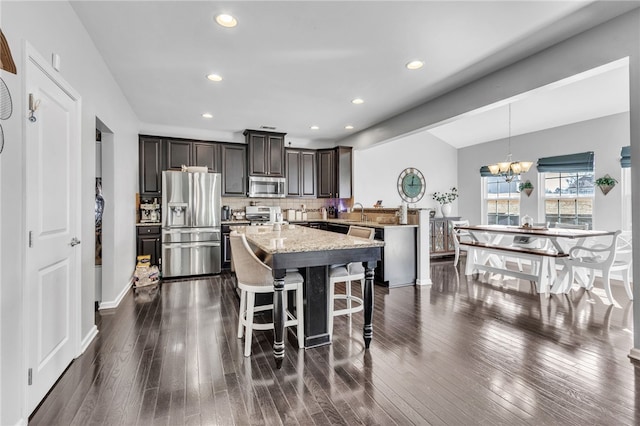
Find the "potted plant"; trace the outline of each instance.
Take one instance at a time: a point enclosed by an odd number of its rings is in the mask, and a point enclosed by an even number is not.
[[[618,183],[616,179],[612,178],[610,175],[606,174],[606,175],[595,180],[595,184],[600,188],[604,195],[605,195]]]
[[[523,182],[520,183],[518,188],[520,192],[525,192],[527,196],[530,196],[534,188],[532,184],[528,179],[527,181]]]
[[[436,192],[434,193],[432,198],[438,202],[441,206],[441,211],[444,218],[450,215],[451,209],[451,202],[458,198],[459,195],[456,187],[451,187],[449,192],[442,192],[444,193]]]

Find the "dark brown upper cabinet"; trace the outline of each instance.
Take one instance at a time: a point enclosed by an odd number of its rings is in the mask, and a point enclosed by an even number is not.
[[[243,197],[247,196],[247,188],[248,182],[246,170],[247,160],[247,147],[243,144],[221,144],[222,170],[222,196],[228,196]]]
[[[317,184],[316,161],[316,150],[309,150],[288,148],[285,150],[286,156],[287,197],[315,197]]]
[[[206,166],[209,172],[220,172],[220,149],[219,144],[196,141],[167,139],[165,142],[166,158],[166,170],[181,170],[182,165],[191,166]]]
[[[146,197],[161,197],[161,177],[163,168],[162,159],[162,138],[147,137],[141,136],[139,139],[139,175],[140,195]]]
[[[318,198],[351,198],[352,194],[352,147],[338,147],[331,149],[317,150],[318,176]]]
[[[249,176],[285,177],[285,172],[284,139],[285,133],[279,133],[251,130],[246,130],[244,133],[248,147],[248,158]]]

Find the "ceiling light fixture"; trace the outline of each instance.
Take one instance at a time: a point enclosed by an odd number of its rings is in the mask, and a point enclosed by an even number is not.
[[[354,129],[354,126],[352,125],[346,125],[345,128],[346,130],[350,130]]]
[[[216,74],[209,74],[208,76],[207,74],[207,79],[209,79],[211,81],[218,82],[222,81],[222,77],[220,75]]]
[[[202,116],[203,118],[207,118],[208,119],[213,118],[213,115],[210,113],[203,113]]]
[[[319,130],[319,126],[315,125],[313,125],[309,128],[312,130]]]
[[[410,70],[416,70],[422,68],[424,64],[425,63],[419,60],[415,60],[406,64],[406,68]]]
[[[356,98],[351,101],[352,103],[357,105],[359,104],[363,104],[364,102],[364,100],[360,98]]]
[[[220,14],[215,17],[216,22],[220,25],[227,28],[231,28],[236,26],[238,22],[237,21],[232,15],[226,14]]]
[[[522,173],[527,173],[534,162],[530,162],[512,161],[511,146],[511,104],[509,104],[508,129],[508,154],[505,161],[487,166],[492,175],[502,176],[506,182],[511,182],[514,178]]]

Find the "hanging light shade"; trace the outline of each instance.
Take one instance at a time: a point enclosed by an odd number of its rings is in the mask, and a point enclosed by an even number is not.
[[[509,126],[508,141],[508,149],[509,149],[506,161],[500,162],[487,166],[492,175],[502,176],[507,182],[511,182],[518,175],[528,172],[534,162],[524,161],[512,161],[511,146],[511,104],[509,104],[509,118],[508,122]]]

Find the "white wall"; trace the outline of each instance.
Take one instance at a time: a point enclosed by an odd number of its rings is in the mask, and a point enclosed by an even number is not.
[[[514,160],[533,161],[534,165],[521,179],[531,181],[535,188],[530,197],[521,194],[521,216],[528,214],[537,222],[544,222],[544,217],[538,214],[539,209],[537,193],[539,189],[538,174],[535,165],[537,158],[590,151],[594,151],[594,174],[596,178],[608,174],[620,181],[621,172],[619,160],[621,148],[630,144],[629,129],[629,113],[624,113],[513,137],[511,141],[511,149]],[[482,223],[483,219],[479,206],[482,205],[481,181],[479,170],[481,166],[501,161],[506,155],[508,143],[506,138],[460,149],[458,153],[458,179],[460,192],[466,195],[460,197],[459,212],[473,223]],[[622,228],[622,192],[617,186],[606,197],[596,188],[595,195],[593,221],[594,229],[616,230]]]
[[[397,190],[397,178],[406,167],[414,167],[420,170],[426,178],[426,192],[424,198],[415,205],[421,208],[435,207],[440,206],[431,198],[434,192],[448,191],[450,187],[457,185],[457,150],[453,147],[425,131],[421,131],[413,134],[398,138],[391,142],[376,145],[366,149],[354,149],[353,184],[354,192],[354,202],[361,202],[366,208],[371,207],[382,198],[384,207],[398,207],[402,201]],[[452,212],[454,216],[457,211],[457,202],[454,202]]]
[[[1,186],[0,191],[0,222],[2,262],[0,273],[0,291],[2,306],[0,313],[1,334],[0,361],[1,381],[0,424],[17,424],[26,421],[28,414],[24,412],[24,390],[26,370],[23,360],[22,290],[24,286],[22,261],[24,249],[23,144],[22,124],[25,110],[23,99],[24,58],[23,43],[27,42],[46,59],[56,52],[61,58],[61,76],[82,96],[81,158],[82,162],[81,205],[82,214],[81,253],[82,282],[81,309],[81,337],[86,344],[95,331],[94,302],[94,267],[95,125],[97,117],[113,131],[113,166],[115,170],[112,197],[106,201],[113,209],[113,227],[110,231],[113,257],[103,268],[111,270],[110,281],[103,283],[113,295],[127,288],[135,263],[135,196],[137,190],[137,149],[138,120],[77,17],[67,2],[2,2],[0,25],[10,45],[19,75],[1,74],[10,89],[14,105],[14,115],[2,123],[5,133],[5,150],[0,157]]]

